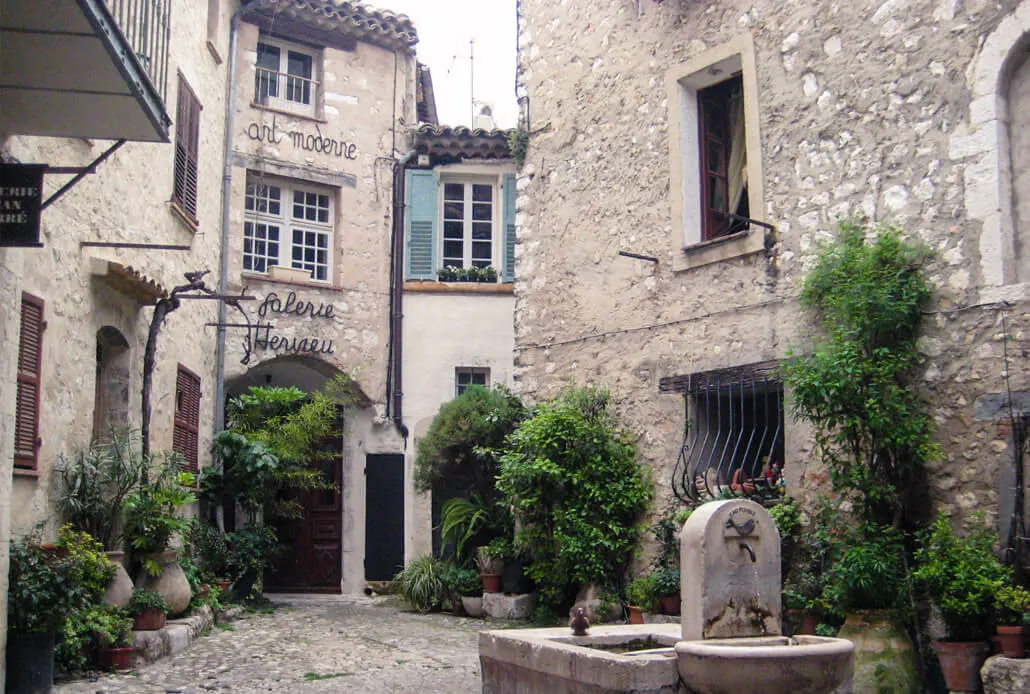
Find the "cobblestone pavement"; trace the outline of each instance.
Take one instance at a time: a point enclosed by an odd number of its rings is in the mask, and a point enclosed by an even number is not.
[[[422,694],[456,694],[481,691],[477,632],[487,628],[499,628],[505,624],[438,614],[420,615],[402,610],[398,600],[388,597],[318,596],[271,596],[279,607],[271,614],[254,613],[232,621],[231,630],[215,627],[209,635],[200,637],[184,652],[143,667],[129,675],[103,675],[94,682],[79,680],[54,687],[56,694],[83,694],[164,693],[203,694],[210,692],[241,694],[262,692],[384,694],[415,692]]]

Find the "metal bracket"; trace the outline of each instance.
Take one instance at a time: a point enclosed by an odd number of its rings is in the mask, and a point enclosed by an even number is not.
[[[47,167],[46,172],[53,173],[77,173],[74,177],[41,204],[40,211],[44,210],[50,205],[66,193],[87,175],[95,172],[97,166],[108,158],[123,145],[125,144],[126,140],[122,139],[116,142],[86,167]]]

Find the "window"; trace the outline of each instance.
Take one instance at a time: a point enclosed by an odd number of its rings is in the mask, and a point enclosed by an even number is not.
[[[757,75],[751,36],[743,35],[725,45],[710,50],[669,71],[670,171],[673,216],[683,225],[673,240],[677,250],[675,269],[680,270],[762,250],[765,242],[763,226],[748,219],[764,208],[758,121]]]
[[[199,377],[180,364],[177,371],[173,439],[173,450],[182,455],[185,460],[184,471],[198,473],[198,446],[199,412],[201,394]]]
[[[18,468],[35,469],[38,461],[39,433],[39,416],[43,333],[46,326],[44,319],[44,300],[23,292],[22,296],[17,373],[17,387],[15,417],[14,465]]]
[[[493,265],[494,207],[494,186],[486,183],[472,183],[444,182],[443,187],[442,240],[441,267],[467,268],[472,267],[484,268]]]
[[[474,385],[485,387],[489,387],[489,368],[458,367],[455,371],[456,396],[460,396],[466,391],[469,386]]]
[[[313,280],[326,282],[330,276],[330,251],[333,232],[333,197],[328,189],[272,180],[259,181],[251,179],[246,187],[243,266],[244,271],[266,274],[270,266],[279,265],[308,271]]]
[[[298,46],[262,37],[257,46],[257,55],[255,81],[255,101],[260,104],[301,113],[314,113],[318,87],[315,73],[316,69],[316,58],[313,52]]]
[[[194,221],[197,216],[198,172],[199,128],[201,106],[196,96],[180,73],[178,84],[173,193],[172,198],[174,203]]]

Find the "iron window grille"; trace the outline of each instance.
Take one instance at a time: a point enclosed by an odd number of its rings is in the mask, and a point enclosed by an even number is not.
[[[684,393],[685,419],[684,437],[674,470],[672,484],[675,495],[685,503],[730,496],[777,497],[782,495],[782,470],[784,462],[784,416],[782,383],[775,377],[775,365],[763,364],[743,369],[731,369],[663,380],[661,389]]]

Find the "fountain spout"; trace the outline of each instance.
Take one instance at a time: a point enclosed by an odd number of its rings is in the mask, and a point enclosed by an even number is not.
[[[747,543],[740,543],[739,547],[743,551],[747,551],[747,552],[752,563],[757,563],[756,554],[753,548]]]

